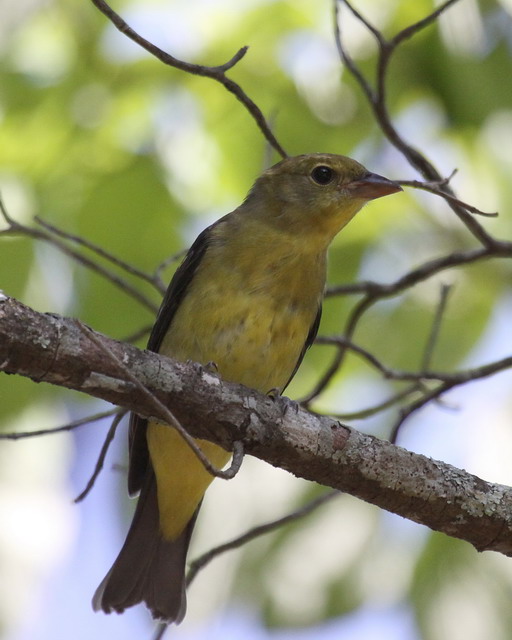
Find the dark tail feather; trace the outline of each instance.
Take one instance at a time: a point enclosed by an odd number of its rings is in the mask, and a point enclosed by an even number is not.
[[[185,566],[188,547],[197,512],[178,539],[171,541],[165,540],[160,533],[156,483],[152,469],[148,474],[140,495],[132,523],[125,542],[115,562],[95,592],[92,602],[95,611],[102,610],[106,613],[114,611],[121,613],[127,608],[142,602],[146,604],[155,619],[179,623],[183,619],[186,609],[185,580]]]

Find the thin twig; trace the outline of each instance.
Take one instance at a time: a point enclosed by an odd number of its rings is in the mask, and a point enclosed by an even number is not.
[[[369,32],[371,32],[374,37],[377,41],[381,47],[387,46],[387,42],[380,30],[371,24],[369,20],[364,17],[351,3],[347,1],[343,1],[343,2],[351,12],[357,20],[363,24]],[[336,8],[339,3],[336,2]]]
[[[57,248],[63,253],[82,265],[95,272],[114,284],[122,291],[136,300],[141,304],[149,309],[155,314],[159,307],[151,300],[127,281],[108,269],[97,263],[81,253],[75,250],[55,236],[52,233],[26,226],[19,223],[9,216],[2,200],[0,198],[0,211],[9,226],[7,229],[0,231],[0,235],[23,235],[47,242]]]
[[[496,258],[510,258],[512,254],[512,243],[500,242],[491,247],[484,247],[463,252],[456,252],[429,261],[412,270],[392,283],[382,284],[368,281],[347,287],[332,287],[326,292],[327,297],[340,293],[365,293],[364,297],[355,305],[347,321],[343,339],[349,344],[362,317],[372,306],[380,300],[397,294],[429,278],[445,269],[473,263],[483,259]],[[347,345],[343,343],[336,353],[331,364],[312,390],[300,401],[306,407],[326,388],[343,363]]]
[[[356,79],[360,87],[370,103],[374,103],[375,97],[374,92],[370,84],[366,79],[342,44],[341,35],[341,24],[338,0],[333,0],[334,4],[335,41],[339,56],[345,65]]]
[[[439,184],[447,184],[446,180],[436,183],[424,182],[416,180],[399,180],[398,183],[402,186],[406,186],[426,191],[439,196],[450,202],[459,206],[465,209],[469,212],[475,215],[479,215],[485,217],[499,217],[499,212],[486,212],[481,210],[476,207],[465,202],[444,190],[439,188]]]
[[[427,380],[442,381],[447,384],[454,385],[464,384],[470,382],[496,374],[512,367],[512,356],[508,356],[486,364],[464,370],[454,373],[430,371],[423,371],[417,374],[394,372],[396,373],[395,380],[414,380],[418,379]]]
[[[364,294],[369,298],[381,299],[393,296],[429,278],[446,269],[474,263],[483,260],[494,258],[512,258],[512,244],[508,247],[500,243],[500,247],[470,249],[469,251],[455,252],[427,261],[391,283],[383,284],[371,281],[365,281],[351,285],[331,286],[326,293],[326,297],[349,293],[354,294],[360,293]]]
[[[153,405],[159,415],[163,416],[163,418],[170,427],[175,428],[188,445],[207,471],[213,476],[225,479],[230,479],[234,477],[239,470],[243,459],[243,443],[234,444],[234,454],[230,467],[224,471],[215,467],[188,433],[171,411],[134,376],[130,370],[108,349],[102,343],[87,326],[76,320],[76,323],[80,331],[116,365],[120,373],[137,387],[138,391],[144,395]]]
[[[154,272],[153,279],[157,283],[159,290],[164,294],[167,287],[162,280],[162,272],[171,264],[181,259],[187,252],[186,248],[168,257],[161,262],[156,268]]]
[[[361,356],[388,379],[392,379],[395,373],[392,369],[381,363],[375,355],[343,336],[333,336],[329,337],[325,336],[319,336],[314,343],[321,345],[333,345],[339,348],[348,349]]]
[[[447,307],[448,297],[452,287],[451,285],[442,284],[441,287],[439,300],[434,317],[431,329],[425,348],[420,366],[421,370],[428,370],[432,361],[435,346],[439,337],[442,319]]]
[[[370,25],[368,21],[364,19],[348,0],[333,0],[335,9],[334,32],[336,44],[341,60],[356,80],[366,97],[373,111],[375,117],[382,131],[392,145],[400,151],[411,165],[429,182],[434,182],[443,180],[435,167],[423,154],[406,142],[393,125],[387,106],[385,80],[391,58],[401,42],[432,22],[443,11],[458,0],[449,0],[423,19],[401,31],[390,41],[384,40],[381,35],[376,36],[376,29]],[[338,1],[343,3],[366,28],[375,36],[379,47],[379,53],[377,63],[377,88],[373,89],[342,43],[338,5]],[[447,199],[447,203],[471,233],[486,247],[491,247],[505,242],[495,239],[461,206],[454,201]],[[450,195],[455,197],[448,184],[444,190]]]
[[[408,26],[394,36],[390,43],[394,47],[396,47],[406,40],[417,34],[421,30],[433,23],[437,20],[439,16],[459,0],[447,0],[438,7],[430,14],[424,18]]]
[[[79,503],[90,493],[100,473],[103,468],[105,459],[109,448],[115,436],[117,427],[128,411],[122,410],[117,414],[111,424],[104,441],[93,472],[84,489],[74,500],[74,503]]]
[[[420,399],[404,408],[400,411],[398,418],[392,427],[389,439],[391,443],[396,444],[400,430],[407,419],[414,413],[430,402],[441,397],[440,396],[458,384],[454,382],[446,382],[433,389],[430,393],[426,394]]]
[[[402,402],[406,398],[416,393],[420,390],[420,386],[418,383],[414,383],[398,393],[397,393],[386,400],[376,405],[357,411],[342,413],[329,413],[330,416],[341,421],[348,421],[364,419],[374,416]]]
[[[240,536],[216,547],[210,550],[190,563],[189,571],[187,575],[187,585],[188,587],[200,571],[215,558],[223,553],[240,547],[256,538],[276,530],[278,528],[304,517],[335,497],[342,494],[337,491],[329,491],[305,505],[305,506],[281,518],[253,528]]]
[[[113,409],[108,411],[102,412],[79,419],[58,427],[54,427],[35,431],[0,433],[0,440],[15,440],[56,434],[70,431],[87,424],[102,420],[116,414],[120,409]]]
[[[10,216],[4,203],[1,194],[0,195],[0,212],[5,220],[9,227],[15,226],[17,224],[15,220]],[[1,230],[0,234],[3,234],[5,230]]]
[[[489,376],[502,371],[512,366],[512,356],[508,356],[490,363],[467,369],[454,373],[424,370],[417,372],[411,372],[395,370],[388,367],[379,361],[374,354],[355,344],[346,338],[341,336],[326,337],[324,336],[318,338],[318,344],[333,345],[353,351],[363,357],[379,371],[383,374],[384,378],[397,381],[425,381],[425,380],[446,382],[458,384],[463,384],[476,379]]]
[[[307,408],[314,399],[324,390],[341,367],[345,358],[347,345],[350,342],[359,320],[367,309],[375,302],[374,298],[370,297],[366,297],[357,303],[350,316],[342,340],[346,341],[347,344],[341,344],[329,367],[311,391],[304,398],[300,400],[300,404]]]
[[[442,320],[447,307],[448,297],[452,287],[449,285],[442,284],[440,292],[440,296],[429,335],[425,347],[420,366],[420,370],[425,371],[429,369],[432,361],[435,349],[439,336]],[[400,428],[405,421],[406,415],[403,410],[400,413],[401,420],[393,427],[392,433],[393,443],[397,440]],[[431,392],[429,391],[423,394],[423,398],[430,397]],[[439,395],[436,400],[440,401]],[[410,406],[418,403],[412,403]]]
[[[132,344],[135,343],[143,337],[147,337],[150,333],[153,325],[146,325],[142,327],[134,332],[122,338],[122,342],[127,342]]]
[[[46,230],[55,235],[70,241],[80,246],[84,247],[130,274],[135,276],[145,281],[159,289],[153,277],[149,274],[139,269],[119,258],[92,242],[82,237],[63,230],[56,226],[49,223],[37,215],[33,219]]]
[[[433,400],[439,399],[444,394],[448,391],[457,386],[484,378],[512,367],[512,357],[507,357],[500,360],[478,367],[453,374],[422,373],[423,379],[429,379],[444,380],[436,388],[427,393],[417,401],[409,405],[401,410],[399,417],[392,428],[390,439],[391,443],[396,443],[400,428],[411,415]]]
[[[386,408],[416,391],[421,391],[421,397],[416,401],[401,410],[399,417],[392,429],[391,441],[395,442],[400,428],[408,417],[432,400],[438,399],[450,389],[471,382],[502,372],[512,367],[512,355],[486,364],[452,373],[431,371],[427,370],[432,356],[433,346],[437,340],[439,329],[439,325],[446,303],[447,289],[443,289],[443,293],[423,357],[422,370],[417,372],[410,372],[394,370],[388,367],[378,360],[375,355],[341,336],[327,337],[323,336],[316,339],[318,344],[335,345],[345,354],[348,349],[359,355],[381,372],[385,379],[397,381],[409,381],[415,384],[393,398],[372,409],[336,416],[342,419],[350,419],[366,417]],[[425,388],[424,383],[430,381],[438,383],[434,389]],[[308,402],[310,398],[306,398],[302,403]]]
[[[272,132],[261,110],[248,96],[237,83],[226,76],[226,72],[242,59],[249,47],[243,47],[227,62],[218,66],[206,66],[188,63],[178,59],[159,48],[136,32],[103,0],[91,0],[94,4],[112,23],[118,30],[159,60],[163,63],[191,74],[210,78],[220,83],[241,102],[253,118],[263,135],[282,158],[288,157],[286,153]]]

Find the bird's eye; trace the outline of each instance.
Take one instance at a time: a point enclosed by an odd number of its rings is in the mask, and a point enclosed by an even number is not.
[[[336,174],[331,168],[327,166],[322,165],[314,168],[311,174],[312,179],[319,185],[326,185],[333,181]]]

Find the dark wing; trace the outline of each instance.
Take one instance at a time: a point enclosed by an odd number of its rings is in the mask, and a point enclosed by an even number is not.
[[[174,316],[185,295],[188,287],[208,247],[211,235],[211,230],[216,223],[203,231],[196,239],[187,253],[182,263],[175,273],[168,287],[158,312],[156,320],[148,340],[147,349],[151,351],[158,352],[160,346],[168,330]]]
[[[213,225],[203,231],[197,238],[189,250],[184,260],[174,275],[165,294],[158,313],[148,341],[147,350],[157,352],[170,326],[174,316],[201,261],[208,247]],[[146,439],[146,432],[147,420],[134,413],[130,416],[129,439],[129,456],[128,491],[132,496],[141,490],[149,460],[149,454]]]
[[[298,360],[292,373],[286,384],[284,386],[281,392],[287,387],[295,375],[304,357],[306,352],[313,343],[317,335],[319,327],[322,314],[322,306],[320,305],[316,316],[312,325],[311,326],[302,350],[299,356]]]

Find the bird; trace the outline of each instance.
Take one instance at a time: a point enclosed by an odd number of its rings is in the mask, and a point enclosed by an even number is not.
[[[221,378],[267,393],[271,391],[281,394],[295,374],[318,331],[326,279],[327,250],[332,240],[367,202],[402,190],[398,183],[371,172],[350,157],[326,153],[314,153],[285,158],[259,175],[242,204],[200,233],[171,280],[149,338],[147,349],[180,361],[214,365]],[[186,613],[185,577],[187,552],[201,501],[213,478],[176,430],[133,414],[130,419],[128,489],[131,496],[139,495],[133,519],[121,551],[93,596],[93,609],[122,613],[126,608],[144,602],[154,619],[169,623],[181,623]],[[217,445],[201,439],[194,440],[215,468],[226,466],[231,454]]]

